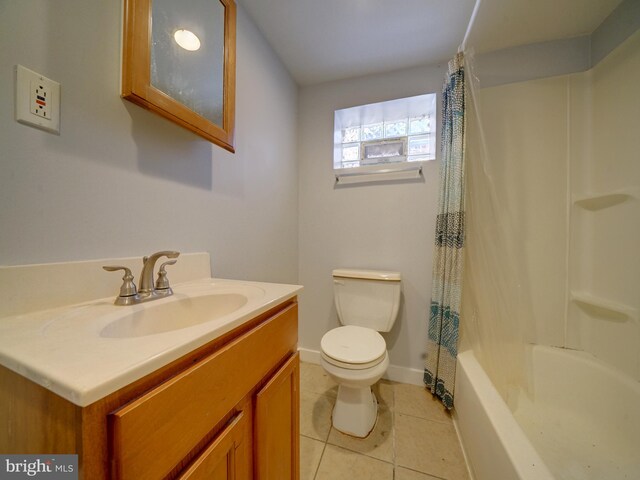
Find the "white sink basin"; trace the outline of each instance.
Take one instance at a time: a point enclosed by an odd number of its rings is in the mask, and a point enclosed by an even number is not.
[[[301,286],[209,278],[174,284],[172,296],[129,306],[114,306],[112,297],[66,306],[0,318],[0,364],[17,372],[79,406],[86,406],[187,354],[287,300],[292,298],[301,290]]]
[[[209,327],[214,328],[233,319],[237,315],[244,315],[252,310],[251,306],[265,298],[265,290],[255,285],[214,282],[210,283],[202,283],[174,287],[174,295],[160,299],[128,306],[114,306],[111,299],[102,300],[64,309],[57,314],[51,315],[48,322],[41,329],[42,336],[61,340],[73,336],[79,339],[84,335],[105,339],[132,339],[182,330],[192,327],[204,326],[203,334]]]
[[[106,325],[100,332],[100,337],[115,338],[122,338],[137,337],[177,330],[196,325],[216,319],[234,312],[247,304],[248,300],[247,296],[240,293],[221,293],[202,296],[177,299],[171,302],[160,304],[147,304],[145,309],[133,312]]]

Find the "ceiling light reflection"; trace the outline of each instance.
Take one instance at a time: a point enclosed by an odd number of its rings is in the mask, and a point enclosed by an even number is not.
[[[195,51],[199,49],[201,45],[199,38],[192,32],[188,30],[184,29],[178,29],[174,34],[174,38],[177,44],[184,49],[190,51]]]

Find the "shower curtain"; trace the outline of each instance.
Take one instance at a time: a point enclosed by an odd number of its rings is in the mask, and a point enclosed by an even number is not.
[[[439,207],[436,226],[432,287],[432,294],[428,327],[427,354],[424,375],[424,382],[431,392],[439,397],[447,408],[453,408],[453,395],[457,352],[463,269],[464,224],[464,198],[465,194],[464,169],[465,137],[465,77],[463,64],[464,56],[460,51],[449,63],[447,76],[443,87],[440,183]]]

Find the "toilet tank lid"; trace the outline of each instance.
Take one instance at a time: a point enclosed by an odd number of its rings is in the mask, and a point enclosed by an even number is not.
[[[333,277],[350,278],[355,278],[376,280],[389,281],[401,281],[401,276],[400,272],[388,271],[365,270],[359,269],[335,269],[333,272]]]

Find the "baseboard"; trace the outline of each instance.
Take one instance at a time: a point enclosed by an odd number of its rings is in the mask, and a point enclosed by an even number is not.
[[[423,380],[424,376],[423,370],[421,370],[393,365],[390,365],[384,377],[389,380],[407,384],[417,385],[424,387],[425,385]]]
[[[318,351],[308,349],[299,347],[298,351],[300,355],[300,361],[320,365],[320,358],[321,360],[320,352]]]
[[[394,365],[389,365],[384,378],[392,381],[420,386],[424,386],[423,379],[423,371],[416,369]],[[298,349],[301,361],[320,365],[321,352],[313,350],[299,347]]]

